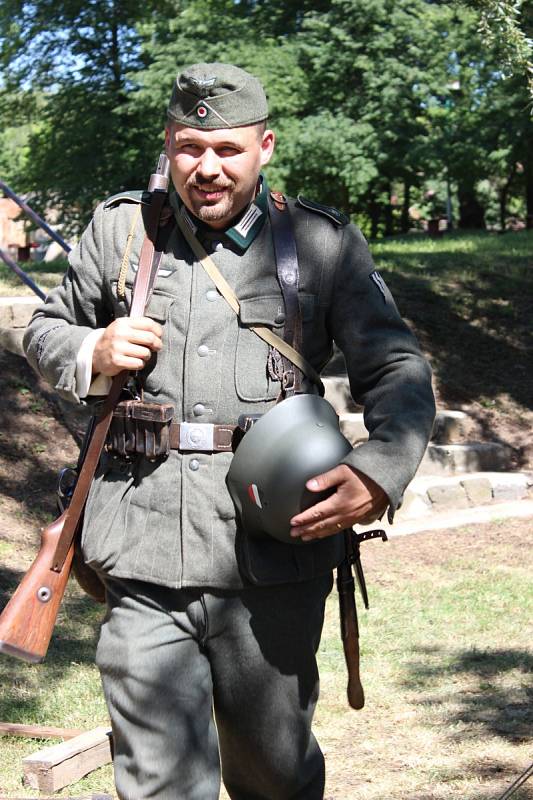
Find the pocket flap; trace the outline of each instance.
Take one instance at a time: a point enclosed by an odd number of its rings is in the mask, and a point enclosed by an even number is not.
[[[174,301],[174,297],[153,292],[145,310],[145,316],[149,317],[157,321],[163,322],[167,319],[170,307]],[[132,284],[126,281],[125,288],[125,296],[128,310],[131,306],[132,294]],[[117,281],[112,281],[112,291],[119,304],[121,302],[117,295]]]
[[[149,317],[155,320],[162,322],[166,321],[168,316],[170,307],[174,301],[172,297],[164,295],[153,293],[145,310],[145,316]]]
[[[283,299],[281,295],[268,295],[266,296],[258,296],[239,300],[240,304],[240,318],[243,324],[248,325],[258,325],[260,324],[275,328],[283,326],[285,319],[285,312]],[[305,293],[300,293],[299,298],[303,321],[307,321],[313,318],[317,298],[313,295]]]

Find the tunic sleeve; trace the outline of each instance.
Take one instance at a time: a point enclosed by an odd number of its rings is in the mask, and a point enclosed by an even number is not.
[[[329,326],[334,339],[344,354],[353,399],[364,407],[364,420],[369,433],[369,441],[351,451],[343,462],[359,470],[374,480],[386,493],[390,501],[389,519],[393,516],[407,485],[413,477],[422,458],[430,436],[435,412],[435,406],[431,383],[431,372],[414,336],[401,318],[388,288],[375,268],[364,237],[353,225],[345,227],[337,266],[329,319]]]
[[[76,387],[76,367],[77,355],[84,340],[91,331],[107,326],[112,318],[112,307],[104,280],[103,207],[99,205],[90,224],[83,234],[77,246],[69,255],[69,268],[60,286],[50,292],[44,304],[36,310],[26,330],[23,343],[28,361],[56,390],[64,398],[73,402],[81,402]]]

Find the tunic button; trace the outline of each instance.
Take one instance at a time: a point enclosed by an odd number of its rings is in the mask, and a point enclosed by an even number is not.
[[[283,313],[279,313],[275,318],[274,322],[277,324],[281,325],[282,324],[285,322],[285,314]]]
[[[199,416],[205,413],[205,407],[202,403],[198,403],[193,406],[193,413],[195,416]]]
[[[217,252],[221,251],[223,248],[223,243],[218,241],[214,241],[212,246],[214,251]]]
[[[211,289],[206,292],[206,298],[209,302],[213,302],[217,300],[218,298],[218,293],[216,289]]]
[[[189,463],[189,469],[193,471],[197,471],[198,470],[200,465],[198,460],[196,459],[192,459]]]
[[[205,357],[209,355],[209,348],[207,345],[203,344],[198,347],[197,352],[200,357]]]

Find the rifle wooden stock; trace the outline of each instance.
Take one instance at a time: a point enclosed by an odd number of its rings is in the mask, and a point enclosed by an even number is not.
[[[53,571],[51,567],[53,555],[64,524],[66,511],[59,518],[42,530],[39,553],[0,616],[0,652],[33,663],[41,662],[46,654],[69,576],[74,549],[72,545],[60,572]]]
[[[337,570],[337,585],[339,602],[341,635],[348,674],[347,694],[349,705],[358,711],[364,707],[364,693],[360,678],[359,657],[359,634],[355,598],[355,585],[350,561],[347,557],[339,566]]]

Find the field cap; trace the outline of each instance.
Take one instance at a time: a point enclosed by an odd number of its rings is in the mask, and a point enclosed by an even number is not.
[[[249,73],[233,65],[215,62],[195,64],[188,67],[177,76],[167,112],[169,119],[189,127],[210,130],[239,127],[258,123],[268,118],[268,108],[265,93],[260,81]]]

